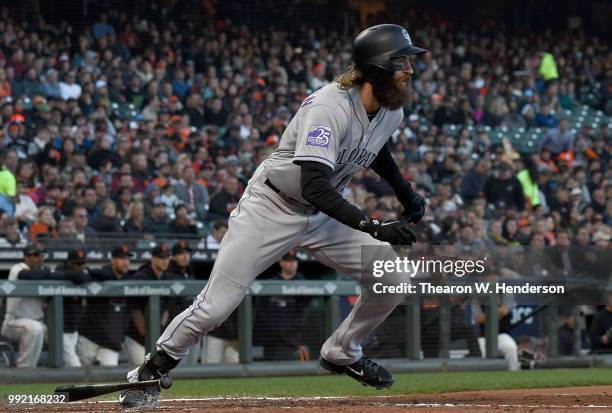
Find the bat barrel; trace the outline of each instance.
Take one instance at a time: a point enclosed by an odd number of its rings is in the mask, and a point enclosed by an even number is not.
[[[160,380],[147,380],[149,381],[144,381],[129,383],[90,384],[80,385],[76,385],[60,386],[56,388],[54,393],[57,395],[65,395],[66,399],[65,402],[71,402],[91,398],[110,393],[121,391],[137,389],[143,389],[149,387],[160,385]]]

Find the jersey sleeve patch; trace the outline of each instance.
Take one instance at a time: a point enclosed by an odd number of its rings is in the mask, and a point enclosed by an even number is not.
[[[310,126],[305,145],[321,147],[328,149],[331,138],[332,132],[331,127],[318,125],[319,126]]]

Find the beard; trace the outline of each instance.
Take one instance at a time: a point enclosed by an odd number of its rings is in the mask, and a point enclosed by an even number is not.
[[[373,84],[373,94],[378,103],[382,106],[391,110],[395,110],[404,107],[409,103],[411,95],[410,77],[405,78],[406,86],[401,85],[404,79],[396,79],[394,78]]]

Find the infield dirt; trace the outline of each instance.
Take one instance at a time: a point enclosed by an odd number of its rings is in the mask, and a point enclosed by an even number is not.
[[[191,412],[224,413],[248,411],[255,412],[288,413],[305,413],[366,412],[393,413],[411,411],[426,412],[534,412],[612,412],[612,386],[593,386],[589,387],[574,387],[461,392],[436,394],[414,394],[402,396],[298,398],[292,397],[266,398],[262,397],[182,399],[162,399],[154,409],[138,409],[143,412]],[[23,405],[3,406],[3,411],[75,412],[114,412],[123,411],[117,403],[106,401],[41,406]]]

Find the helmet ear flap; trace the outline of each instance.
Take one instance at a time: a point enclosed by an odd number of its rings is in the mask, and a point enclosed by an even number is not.
[[[376,82],[380,82],[388,80],[393,77],[393,71],[375,64],[368,64],[364,72],[365,76],[368,81]]]

